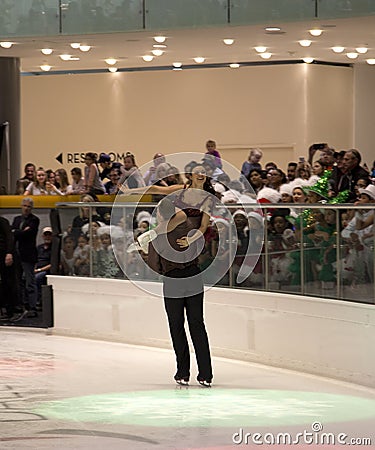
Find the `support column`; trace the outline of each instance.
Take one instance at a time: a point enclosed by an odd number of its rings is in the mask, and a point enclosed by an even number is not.
[[[20,122],[21,118],[20,107],[20,62],[19,58],[0,57],[0,124],[8,123],[8,127],[1,127],[4,130],[2,150],[0,154],[0,187],[5,186],[8,194],[14,194],[15,190],[16,180],[21,176],[21,126]],[[7,143],[9,147],[7,150]]]

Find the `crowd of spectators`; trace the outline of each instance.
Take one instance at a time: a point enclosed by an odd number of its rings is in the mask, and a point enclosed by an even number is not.
[[[231,179],[225,171],[225,166],[213,140],[208,140],[200,161],[188,162],[184,168],[174,166],[168,163],[168,156],[158,153],[154,155],[152,166],[143,175],[137,166],[134,154],[126,153],[123,165],[111,160],[109,154],[86,153],[84,173],[78,167],[71,169],[72,183],[64,170],[46,171],[31,164],[26,164],[24,177],[17,181],[17,193],[27,195],[82,194],[81,201],[86,203],[97,201],[97,194],[131,193],[133,188],[145,188],[152,185],[164,186],[179,185],[183,188],[188,182],[192,167],[197,163],[203,166],[212,185],[217,199],[230,210],[231,216],[219,209],[212,214],[211,225],[205,236],[205,246],[200,257],[201,268],[209,268],[215,259],[215,271],[220,264],[224,267],[231,254],[235,254],[230,273],[224,271],[219,284],[236,284],[236,275],[249,259],[252,243],[266,238],[267,263],[263,254],[248,279],[238,285],[245,286],[256,286],[264,283],[264,272],[267,266],[270,282],[277,286],[297,286],[304,282],[318,283],[323,289],[333,289],[339,271],[342,283],[352,286],[374,282],[373,254],[374,242],[373,233],[374,209],[354,209],[347,205],[347,209],[322,208],[322,204],[375,204],[375,167],[361,166],[361,154],[355,149],[336,151],[325,144],[314,144],[309,148],[307,156],[288,163],[284,170],[272,162],[263,163],[263,152],[258,148],[250,149],[248,160],[243,163],[241,173],[236,179]],[[115,221],[104,207],[89,210],[86,205],[79,208],[79,213],[68,228],[63,231],[60,270],[61,274],[70,275],[124,278],[122,267],[126,267],[126,277],[156,278],[143,262],[148,256],[137,243],[137,237],[156,226],[149,210],[138,205],[134,220],[126,215]],[[234,222],[237,235],[236,248],[230,248],[230,221]],[[261,211],[256,209],[257,202],[273,206]],[[336,252],[338,240],[341,249],[339,261]],[[300,262],[302,245],[304,249],[304,261]],[[208,280],[212,274],[208,269],[205,273]],[[248,209],[243,205],[253,205],[255,209]]]

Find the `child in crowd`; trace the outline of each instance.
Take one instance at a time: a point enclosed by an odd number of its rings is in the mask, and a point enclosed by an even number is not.
[[[75,275],[82,276],[90,276],[90,250],[89,239],[87,235],[82,233],[78,239],[78,244],[73,253],[74,259],[74,271]]]

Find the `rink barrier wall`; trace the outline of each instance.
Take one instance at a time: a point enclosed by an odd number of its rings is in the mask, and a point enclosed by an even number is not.
[[[205,318],[213,355],[237,360],[253,362],[294,370],[368,386],[375,388],[375,360],[372,356],[375,348],[375,310],[372,305],[359,304],[344,301],[248,290],[220,288],[210,288],[205,295]],[[48,283],[53,286],[55,327],[51,330],[53,334],[112,341],[163,348],[171,348],[168,328],[162,298],[149,294],[129,281],[78,277],[48,276]],[[143,287],[156,283],[144,282]]]

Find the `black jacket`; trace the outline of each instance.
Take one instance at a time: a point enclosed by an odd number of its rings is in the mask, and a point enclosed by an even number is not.
[[[35,263],[37,260],[37,255],[36,240],[40,221],[38,217],[32,214],[26,217],[22,215],[15,217],[12,224],[12,229],[16,244],[16,249],[20,257],[20,260],[23,262]]]
[[[2,217],[0,217],[0,253],[5,255],[8,254],[12,254],[14,250],[14,241],[10,225],[8,220]]]

